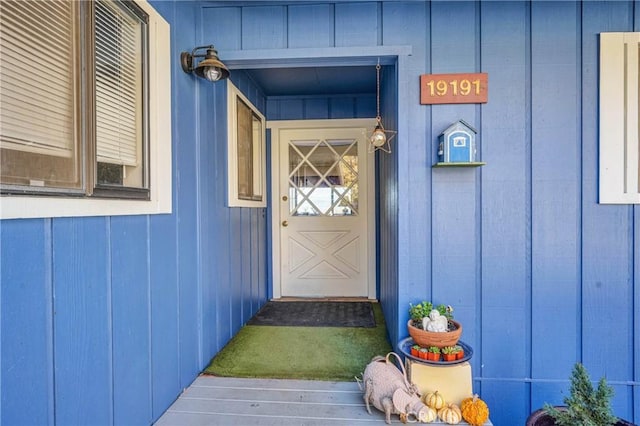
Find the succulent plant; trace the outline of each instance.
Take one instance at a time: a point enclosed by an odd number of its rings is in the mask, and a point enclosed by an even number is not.
[[[410,317],[413,321],[421,321],[423,317],[428,317],[433,309],[437,310],[441,315],[446,317],[449,319],[453,319],[453,314],[452,316],[453,308],[449,305],[440,304],[435,307],[432,302],[423,301],[415,305],[410,303],[409,313]]]
[[[445,354],[454,354],[458,352],[458,350],[456,350],[455,346],[447,346],[442,348],[442,353]]]

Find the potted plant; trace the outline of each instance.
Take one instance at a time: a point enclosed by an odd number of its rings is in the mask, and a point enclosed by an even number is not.
[[[416,344],[411,347],[411,355],[417,357],[419,357],[419,354],[420,346]]]
[[[448,362],[455,361],[456,359],[455,346],[447,346],[443,348],[442,347],[441,353],[442,351],[442,357],[444,361]]]
[[[409,314],[411,319],[416,322],[420,321],[421,323],[423,317],[428,316],[431,311],[433,307],[432,303],[423,301],[415,305],[410,303]]]
[[[410,304],[409,312],[411,319],[415,322],[422,322],[424,318],[430,315],[434,309],[441,315],[446,317],[451,320],[453,317],[452,315],[453,309],[450,305],[448,306],[441,304],[434,307],[433,302],[422,301],[416,305]]]
[[[460,360],[460,359],[464,358],[465,353],[463,347],[459,345],[456,345],[452,348],[454,348],[454,352],[456,356],[456,360]]]
[[[433,361],[440,361],[441,353],[441,351],[439,347],[435,346],[430,346],[428,349],[428,358],[426,359]]]
[[[427,360],[429,357],[429,353],[428,348],[422,347],[420,347],[419,352],[419,358]]]
[[[442,304],[434,306],[431,302],[423,301],[415,305],[410,304],[409,312],[410,318],[407,324],[408,331],[414,342],[424,347],[435,346],[442,347],[455,345],[459,339],[462,331],[462,325],[453,319],[453,308]]]
[[[617,418],[613,413],[610,402],[614,390],[607,385],[605,379],[601,378],[595,390],[584,366],[580,363],[576,363],[573,369],[571,377],[570,395],[564,399],[565,406],[552,406],[548,404],[531,414],[527,420],[526,426],[573,426],[577,425],[594,426],[633,426],[633,424]]]

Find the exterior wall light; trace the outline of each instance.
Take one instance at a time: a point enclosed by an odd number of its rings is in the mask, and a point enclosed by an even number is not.
[[[181,65],[184,72],[189,73],[194,72],[198,76],[213,82],[230,77],[229,76],[229,72],[226,66],[221,62],[213,45],[206,46],[195,47],[191,53],[185,51],[181,53]],[[199,57],[205,57],[194,67],[193,65],[194,59]],[[206,49],[206,54],[196,54],[197,50]]]

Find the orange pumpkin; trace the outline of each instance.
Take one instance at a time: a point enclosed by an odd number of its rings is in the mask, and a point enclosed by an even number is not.
[[[461,403],[461,411],[463,419],[470,424],[474,426],[481,426],[489,419],[489,412],[487,404],[476,395],[472,396],[474,397],[464,399]]]

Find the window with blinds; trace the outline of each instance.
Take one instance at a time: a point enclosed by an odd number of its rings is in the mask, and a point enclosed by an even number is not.
[[[0,56],[0,137],[2,182],[25,188],[34,187],[81,188],[78,106],[80,98],[79,83],[79,47],[78,3],[57,1],[27,2],[9,0],[0,2]],[[47,26],[43,25],[43,17],[47,18]],[[34,53],[38,59],[33,61]]]
[[[143,159],[143,119],[144,115],[143,88],[143,72],[146,64],[144,46],[145,24],[140,15],[116,3],[98,0],[95,4],[95,65],[96,147],[98,184],[110,184],[140,187],[145,187]]]
[[[2,167],[0,179],[3,193],[53,193],[130,198],[149,198],[149,94],[149,15],[135,2],[97,0],[92,2],[3,0],[0,4],[0,143]],[[36,53],[37,61],[30,60]]]

